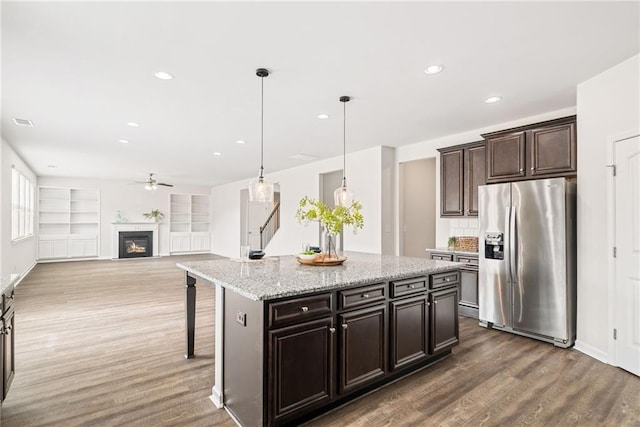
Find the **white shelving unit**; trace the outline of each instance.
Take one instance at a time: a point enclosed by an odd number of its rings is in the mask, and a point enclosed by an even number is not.
[[[198,252],[208,252],[210,249],[210,196],[202,194],[170,194],[170,253]]]
[[[38,230],[39,248],[38,259],[82,258],[98,256],[100,222],[100,199],[99,190],[52,187],[38,187]]]

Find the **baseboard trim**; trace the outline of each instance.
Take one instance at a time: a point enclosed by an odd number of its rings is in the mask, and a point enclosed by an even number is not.
[[[214,386],[213,388],[212,386],[212,393],[209,398],[218,409],[222,409],[224,407],[224,403],[223,398],[219,390]]]
[[[580,341],[581,340],[576,340],[574,346],[575,349],[597,360],[606,364],[611,364],[610,362],[608,353],[604,352],[603,351],[585,343]]]
[[[20,277],[19,279],[14,285],[16,288],[21,282],[31,271],[37,264],[39,262],[35,261],[20,275]]]

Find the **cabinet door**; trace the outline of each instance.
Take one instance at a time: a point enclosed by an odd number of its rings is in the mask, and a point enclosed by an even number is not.
[[[521,131],[503,135],[499,135],[487,138],[486,143],[486,154],[487,182],[495,182],[508,181],[516,179],[520,179],[526,176],[525,165],[525,132]]]
[[[428,302],[425,294],[420,296],[391,302],[390,307],[390,340],[391,370],[395,370],[419,361],[426,359],[428,355],[428,324],[429,320],[427,306]]]
[[[269,389],[269,417],[270,425],[283,423],[329,402],[333,398],[335,357],[334,352],[335,331],[332,317],[269,331],[269,371],[268,375]]]
[[[191,238],[189,233],[171,233],[170,242],[170,252],[186,252],[191,250]]]
[[[39,243],[39,259],[54,258],[66,258],[68,255],[68,240],[65,236],[64,238],[40,238]]]
[[[431,328],[430,335],[430,352],[435,353],[446,350],[458,344],[459,340],[458,305],[458,287],[432,292],[429,297],[430,305],[430,324]]]
[[[576,142],[575,123],[566,123],[534,129],[528,132],[528,144],[529,176],[539,176],[554,175],[558,174],[565,175],[575,174],[576,170]]]
[[[14,312],[12,309],[3,316],[3,351],[3,401],[6,397],[10,386],[13,380],[15,373],[15,323]]]
[[[467,305],[478,309],[478,270],[469,270],[461,269],[461,273],[460,284],[461,287],[460,292],[460,304]]]
[[[461,216],[464,214],[463,197],[463,149],[441,153],[441,216]]]
[[[386,305],[382,305],[346,313],[339,315],[340,346],[339,357],[340,363],[339,386],[339,393],[344,394],[364,386],[386,375],[386,356],[387,352],[386,341]]]
[[[484,143],[476,147],[470,147],[464,150],[465,180],[464,188],[465,196],[465,214],[468,216],[478,216],[478,186],[486,184],[486,168],[485,147]]]
[[[192,233],[191,238],[191,251],[208,251],[210,248],[209,233]]]

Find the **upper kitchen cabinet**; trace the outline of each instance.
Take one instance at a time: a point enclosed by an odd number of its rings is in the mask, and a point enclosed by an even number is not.
[[[526,179],[561,176],[576,176],[576,115],[563,118],[507,130],[489,133],[482,135],[486,141],[486,153],[487,183],[518,181]]]
[[[456,216],[478,216],[478,186],[485,184],[485,143],[482,141],[473,143],[439,149],[441,156],[441,216],[445,217]]]

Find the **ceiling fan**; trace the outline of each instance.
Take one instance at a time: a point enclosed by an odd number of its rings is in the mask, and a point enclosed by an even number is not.
[[[140,183],[144,184],[144,189],[150,191],[155,190],[159,187],[157,186],[173,187],[173,184],[170,184],[159,182],[153,177],[155,173],[151,173],[150,172],[149,177],[146,181],[136,181],[136,183]]]

